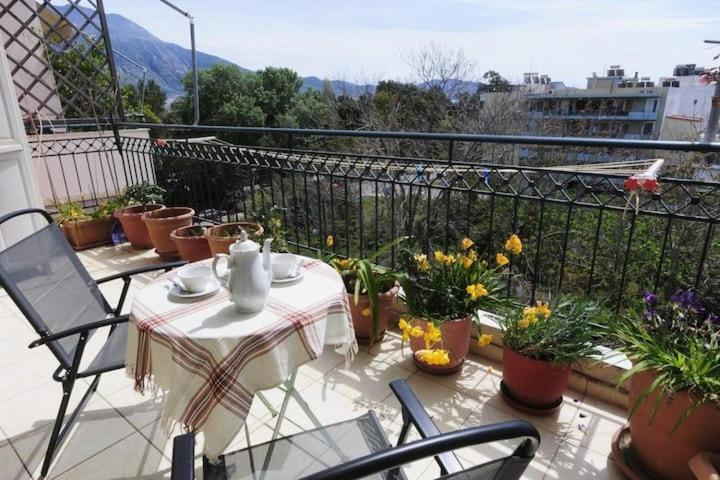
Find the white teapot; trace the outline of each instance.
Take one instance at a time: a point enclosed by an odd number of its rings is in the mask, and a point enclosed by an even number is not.
[[[248,238],[246,231],[242,230],[239,240],[229,247],[230,255],[220,254],[215,255],[212,266],[213,273],[220,283],[230,293],[230,298],[235,304],[238,311],[244,313],[252,313],[261,311],[269,292],[272,279],[271,256],[271,248],[272,238],[265,239],[263,247],[262,259],[260,255],[260,245]],[[227,263],[227,273],[223,275],[218,275],[217,264],[224,259]]]

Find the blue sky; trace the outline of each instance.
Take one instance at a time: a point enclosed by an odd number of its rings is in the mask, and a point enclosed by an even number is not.
[[[402,52],[430,41],[463,50],[477,65],[477,75],[493,68],[513,80],[519,80],[524,71],[537,71],[579,87],[593,71],[601,72],[610,64],[619,63],[631,74],[637,71],[643,76],[671,75],[674,64],[683,63],[711,64],[712,56],[720,51],[701,43],[704,38],[720,39],[720,5],[717,0],[525,0],[505,1],[483,0],[356,0],[352,1],[302,0],[174,0],[177,5],[191,12],[196,19],[197,44],[200,50],[223,57],[247,68],[256,69],[269,65],[291,67],[301,74],[357,81],[375,81],[381,78],[410,80],[410,70],[402,58]],[[157,0],[105,0],[106,11],[121,14],[140,24],[162,39],[189,46],[189,34],[184,19]]]

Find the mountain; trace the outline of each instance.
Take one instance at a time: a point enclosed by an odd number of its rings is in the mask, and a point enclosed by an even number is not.
[[[127,57],[148,69],[147,77],[154,80],[172,97],[184,94],[181,79],[191,68],[191,51],[179,45],[161,40],[140,25],[119,14],[107,14],[107,20],[117,68],[121,83],[138,83],[143,71],[122,56]],[[78,28],[82,28],[85,35],[100,36],[100,30],[88,24],[87,20],[94,12],[88,8],[78,7],[71,9],[70,5],[57,5],[52,5],[61,13],[68,16],[68,20]],[[358,85],[348,82],[334,80],[329,82],[336,93],[345,93],[355,96],[373,89],[375,86]],[[220,57],[197,51],[196,53],[198,70],[207,69],[216,64],[234,64]],[[302,91],[313,89],[321,90],[323,82],[320,78],[311,76],[303,79]],[[238,66],[244,72],[250,72],[248,69]],[[95,18],[94,23],[100,22]]]

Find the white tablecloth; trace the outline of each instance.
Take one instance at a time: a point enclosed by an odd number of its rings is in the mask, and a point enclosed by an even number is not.
[[[357,349],[345,288],[339,275],[329,265],[302,257],[305,278],[294,283],[273,284],[263,311],[256,314],[239,314],[224,288],[211,297],[193,301],[169,297],[169,277],[173,272],[163,275],[137,293],[131,309],[126,358],[128,375],[135,379],[136,389],[142,393],[159,388],[166,392],[163,398],[163,420],[168,432],[178,423],[187,429],[202,432],[204,436],[204,453],[213,459],[224,451],[243,426],[254,395],[257,391],[279,386],[298,367],[318,357],[326,344],[332,346],[350,362]]]

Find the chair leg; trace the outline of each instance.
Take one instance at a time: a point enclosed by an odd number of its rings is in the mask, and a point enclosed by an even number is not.
[[[62,383],[63,397],[60,404],[46,453],[41,471],[41,476],[44,478],[48,473],[53,457],[55,450],[58,445],[61,429],[72,391],[75,382],[66,381]]]
[[[65,377],[62,381],[63,395],[54,426],[51,435],[41,471],[41,477],[45,478],[51,465],[55,451],[61,443],[78,414],[84,407],[88,399],[97,386],[99,379],[98,374],[90,387],[64,427],[63,422],[74,386],[82,356],[88,336],[88,332],[82,332],[79,337],[78,343],[76,347],[73,364]]]
[[[402,411],[403,425],[398,439],[397,446],[399,446],[405,443],[411,424],[410,416],[403,407]]]

